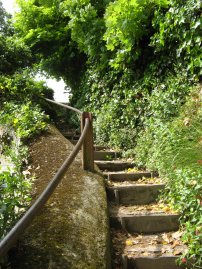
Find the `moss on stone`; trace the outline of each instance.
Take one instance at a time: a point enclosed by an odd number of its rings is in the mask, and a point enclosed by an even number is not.
[[[81,165],[81,157],[79,154],[76,159],[69,169],[53,195],[20,240],[16,252],[12,254],[11,268],[20,269],[68,269],[106,269],[110,268],[109,231],[106,196],[103,178],[96,174],[83,171]],[[72,144],[61,135],[54,126],[50,126],[48,134],[40,137],[30,146],[30,153],[32,170],[37,179],[34,185],[33,196],[36,197],[40,194],[65,159],[69,155],[73,148]]]

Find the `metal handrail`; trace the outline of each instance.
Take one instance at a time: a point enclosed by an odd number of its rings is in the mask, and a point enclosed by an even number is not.
[[[85,122],[82,134],[81,134],[80,138],[74,148],[74,149],[69,156],[64,162],[60,168],[45,189],[33,204],[26,212],[23,216],[17,223],[2,240],[0,243],[0,257],[2,257],[6,255],[9,250],[14,244],[20,236],[29,225],[35,217],[45,204],[52,194],[60,182],[69,167],[75,158],[84,142],[88,133],[88,130],[91,124],[90,122],[90,118],[85,118]],[[64,107],[72,110],[80,114],[84,113],[79,110],[60,103],[58,103],[49,99],[46,99],[47,101]]]

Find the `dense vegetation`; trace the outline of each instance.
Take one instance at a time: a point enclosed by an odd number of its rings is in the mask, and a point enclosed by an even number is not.
[[[195,258],[195,268],[200,268],[202,261],[201,236],[202,222],[201,218],[202,206],[202,169],[201,164],[202,160],[201,141],[202,134],[201,121],[201,93],[199,83],[201,76],[201,0],[117,0],[113,1],[107,0],[100,1],[92,0],[17,0],[21,10],[16,16],[15,28],[16,34],[12,46],[7,49],[12,52],[18,51],[11,48],[21,49],[23,43],[23,53],[28,55],[18,62],[22,68],[30,61],[46,72],[58,78],[62,77],[72,91],[72,97],[71,102],[73,106],[84,107],[94,113],[96,136],[98,142],[125,149],[125,155],[135,156],[139,165],[148,167],[159,172],[168,181],[168,188],[166,196],[171,204],[182,213],[182,225],[186,230],[184,239],[189,245],[189,253],[184,254],[187,259]],[[1,31],[8,31],[7,36],[13,35],[13,29],[6,26]],[[14,59],[19,55],[15,53]]]
[[[42,96],[47,90],[43,83],[34,81],[32,77],[31,72],[28,68],[33,61],[33,58],[30,49],[23,43],[16,38],[14,28],[11,22],[11,18],[5,11],[0,1],[0,132],[0,153],[3,164],[0,168],[0,238],[2,238],[15,223],[19,218],[30,203],[30,191],[32,179],[30,175],[27,159],[28,155],[28,149],[26,142],[35,135],[47,128],[47,117],[42,111],[39,100],[39,96]]]
[[[201,248],[202,238],[202,155],[202,142],[201,144],[202,132],[201,122],[202,116],[202,99],[201,90],[198,86],[187,96],[186,104],[181,107],[179,116],[170,121],[162,122],[158,120],[149,123],[144,130],[139,135],[137,140],[136,155],[136,159],[139,164],[154,170],[158,170],[160,174],[167,182],[167,189],[164,196],[165,201],[169,203],[173,208],[180,212],[181,216],[181,222],[186,231],[183,239],[189,245],[189,254],[184,252],[185,260],[196,259],[196,263],[193,268],[201,268],[202,260],[202,252]]]
[[[88,0],[78,1],[28,1],[18,0],[21,10],[17,17],[16,26],[20,35],[25,43],[30,47],[37,59],[39,65],[49,73],[57,77],[62,77],[72,90],[72,105],[80,107],[85,107],[94,112],[97,120],[96,129],[97,138],[99,142],[106,141],[115,146],[130,148],[134,147],[137,133],[142,129],[148,117],[155,116],[156,112],[161,117],[167,118],[177,115],[179,106],[184,102],[184,97],[189,91],[190,87],[199,76],[201,71],[200,50],[200,1],[168,1],[164,0],[140,1],[108,1],[92,1]],[[130,145],[126,140],[134,142]],[[156,98],[160,100],[155,103]]]

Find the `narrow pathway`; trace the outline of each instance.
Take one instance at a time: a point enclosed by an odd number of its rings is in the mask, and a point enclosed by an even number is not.
[[[103,173],[107,181],[107,186],[108,206],[110,215],[111,235],[113,253],[114,269],[178,269],[176,262],[179,257],[186,249],[180,239],[182,233],[178,230],[179,226],[179,216],[176,212],[172,212],[168,206],[157,201],[159,192],[165,188],[165,184],[157,176],[147,171],[140,171],[136,168],[134,163],[118,158],[122,154],[102,148],[95,148],[95,162]]]

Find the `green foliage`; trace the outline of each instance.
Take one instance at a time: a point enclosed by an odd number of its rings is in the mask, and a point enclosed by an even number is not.
[[[47,129],[47,119],[39,104],[42,104],[40,97],[51,93],[43,83],[34,81],[30,69],[25,69],[33,62],[33,58],[28,47],[14,35],[14,30],[9,16],[2,7],[2,3],[0,1],[0,125],[1,131],[7,131],[6,135],[0,136],[0,148],[1,160],[5,164],[0,167],[0,239],[10,230],[26,209],[30,202],[31,180],[29,171],[24,171],[27,164],[27,158],[28,148],[23,145],[24,142],[43,131]]]
[[[17,69],[26,67],[27,66],[31,63],[31,57],[30,50],[20,41],[12,37],[13,36],[4,38],[0,33],[0,74],[13,74]]]
[[[9,160],[8,163],[12,164],[12,169],[0,170],[0,188],[1,192],[0,209],[0,237],[4,236],[20,217],[29,204],[31,198],[30,197],[31,180],[29,175],[29,171],[23,171],[26,163],[27,165],[28,148],[21,143],[47,129],[47,117],[42,111],[40,107],[28,101],[23,103],[9,102],[3,102],[0,112],[0,126],[9,130],[6,138],[1,140],[1,154]],[[14,132],[14,138],[10,135]]]
[[[167,65],[171,66],[177,62],[178,62],[178,65],[184,65],[185,61],[187,72],[198,75],[201,75],[201,69],[202,65],[201,56],[202,56],[201,49],[201,2],[200,0],[193,1],[195,0],[178,1],[180,0],[171,0],[169,5],[170,7],[168,11],[165,14],[158,10],[155,11],[155,17],[153,21],[153,26],[155,29],[155,33],[151,40],[151,45],[155,48],[156,57],[161,57],[161,60],[164,56],[164,62],[167,61]]]
[[[74,89],[80,80],[80,74],[84,67],[83,66],[85,59],[84,55],[80,52],[75,43],[71,38],[71,30],[69,25],[70,19],[64,8],[71,1],[49,1],[48,3],[45,1],[26,1],[20,0],[16,2],[19,4],[21,12],[16,15],[16,20],[15,25],[18,34],[18,38],[22,37],[21,40],[23,40],[31,49],[39,66],[49,74],[57,78],[63,78],[67,85]]]
[[[0,4],[0,75],[3,74],[13,74],[18,69],[27,67],[31,62],[33,60],[29,49],[23,42],[15,38],[14,33],[14,29],[11,20],[11,16],[7,14],[4,8],[3,7],[1,1]]]
[[[196,262],[195,266],[201,266],[201,259],[202,255],[201,246],[201,237],[200,232],[202,228],[202,222],[201,218],[202,212],[202,166],[202,145],[201,141],[202,137],[202,116],[201,93],[197,87],[187,98],[187,102],[181,109],[180,115],[174,120],[169,122],[162,121],[157,118],[148,124],[144,132],[140,133],[137,143],[136,152],[136,161],[141,165],[147,166],[148,168],[159,171],[161,176],[166,177],[168,186],[165,196],[166,201],[170,201],[174,208],[178,210],[182,216],[181,221],[186,229],[184,239],[189,247],[189,251],[186,255],[188,260],[194,259]]]
[[[29,102],[22,104],[16,104],[12,102],[8,102],[10,103],[5,103],[3,104],[3,108],[0,112],[0,119],[1,117],[0,123],[11,127],[15,130],[17,137],[21,138],[22,139],[29,138],[34,135],[46,129],[47,125],[46,121],[47,121],[48,117],[43,113],[39,107],[39,106],[34,105],[30,102]]]
[[[115,52],[115,56],[110,60],[110,65],[118,69],[121,65],[126,65],[129,63],[134,62],[141,56],[143,45],[141,42],[145,36],[146,37],[151,36],[151,18],[153,14],[155,9],[162,6],[167,6],[168,0],[156,0],[150,1],[146,0],[142,1],[134,0],[117,0],[111,3],[110,3],[106,10],[105,16],[106,30],[104,37],[106,44],[107,49]]]
[[[119,106],[110,102],[109,104],[102,108],[101,112],[97,117],[96,124],[95,122],[96,143],[101,144],[105,144],[107,143],[112,146],[120,148],[127,149],[129,145],[132,147],[136,146],[135,145],[136,137],[136,130],[132,130],[130,129],[130,125],[126,126],[128,125],[122,123],[123,116],[120,117],[122,118],[117,118],[118,113],[119,115],[123,114],[119,110]]]
[[[21,147],[20,151],[16,148],[8,151],[9,156],[11,160],[15,167],[12,171],[1,171],[0,176],[0,191],[1,189],[0,195],[1,199],[0,200],[0,238],[2,238],[15,223],[17,221],[29,204],[30,200],[31,179],[25,178],[25,175],[22,174],[21,167],[21,163],[27,155],[26,152],[26,148]]]
[[[184,75],[182,70],[181,74],[174,74],[168,71],[164,77],[158,77],[145,71],[144,77],[134,81],[133,72],[129,69],[125,69],[123,74],[117,71],[104,74],[101,72],[97,72],[91,71],[86,74],[85,87],[92,90],[85,96],[88,109],[93,112],[96,118],[96,135],[98,142],[107,142],[114,146],[127,148],[129,149],[133,148],[136,143],[136,134],[145,126],[151,123],[154,117],[165,121],[177,115],[180,107],[184,103],[186,94],[187,95],[192,87],[193,80],[189,79]],[[131,136],[127,136],[128,130],[130,130]],[[123,135],[120,134],[120,130],[122,130]]]
[[[11,35],[13,32],[13,28],[10,22],[11,17],[6,11],[3,7],[2,1],[0,1],[0,34],[3,35]]]
[[[40,97],[47,96],[51,96],[52,94],[52,90],[51,90],[44,85],[44,82],[38,81],[40,82],[35,81],[31,75],[26,71],[22,72],[17,72],[11,76],[5,75],[0,76],[0,104],[1,104],[5,101],[17,101],[22,103],[28,100],[30,100],[34,101],[38,103],[40,102]]]
[[[138,151],[139,161],[143,162],[147,161],[147,166],[152,168],[152,164],[153,160],[157,160],[157,162],[162,163],[160,156],[156,155],[157,153],[156,148],[158,149],[160,154],[164,149],[164,153],[167,150],[167,154],[163,155],[162,154],[163,158],[167,158],[166,156],[170,156],[168,158],[172,158],[170,151],[170,146],[167,148],[165,146],[167,142],[165,141],[173,141],[172,146],[175,147],[176,151],[173,158],[175,157],[173,164],[175,161],[175,167],[178,160],[180,165],[185,165],[185,163],[188,167],[194,154],[195,158],[199,158],[198,153],[198,144],[195,152],[194,150],[196,145],[197,138],[200,134],[200,123],[201,119],[199,119],[200,115],[200,106],[199,99],[196,97],[196,101],[195,108],[193,100],[189,109],[189,103],[186,103],[187,112],[181,113],[181,117],[174,120],[168,117],[165,122],[165,117],[160,118],[154,113],[153,117],[149,118],[145,127],[144,131],[140,134],[138,140],[138,144],[143,147],[141,151]],[[182,155],[184,159],[177,157],[177,150],[178,148],[184,151]],[[144,155],[140,155],[146,151],[150,157]],[[188,147],[184,147],[183,143],[190,145]],[[195,121],[194,125],[190,124],[193,119]],[[190,154],[190,149],[192,149],[193,154]],[[155,162],[153,166],[158,166]],[[149,158],[153,155],[154,159]],[[154,154],[153,150],[155,150],[155,156],[152,154]],[[196,116],[197,114],[197,118],[191,119]],[[189,133],[191,129],[193,133]],[[191,98],[189,96],[187,99]],[[179,111],[179,109],[175,111]]]
[[[96,7],[88,0],[83,1],[65,1],[62,5],[63,12],[64,16],[69,18],[68,28],[71,30],[71,40],[75,41],[80,51],[85,53],[89,57],[97,57],[97,54],[101,54],[99,52],[105,49],[104,44],[102,46],[102,36],[104,32],[104,23],[102,18],[99,18],[98,13]]]
[[[185,101],[186,97],[192,89],[194,81],[193,79],[189,78],[184,74],[184,70],[180,70],[182,72],[176,73],[167,72],[164,77],[160,79],[159,78],[151,80],[149,83],[151,88],[149,90],[150,92],[148,100],[148,105],[146,109],[145,119],[143,119],[146,126],[155,119],[164,120],[171,120],[175,116],[177,116],[182,105]],[[144,81],[148,81],[149,77],[145,73]],[[151,84],[152,81],[152,86]]]
[[[189,258],[193,255],[199,260],[200,250],[200,237],[196,233],[201,226],[201,222],[197,216],[201,214],[201,208],[197,196],[201,190],[201,145],[196,142],[201,140],[201,117],[200,102],[195,102],[193,96],[186,106],[186,115],[179,112],[201,74],[201,27],[201,2],[197,0],[142,0],[117,0],[113,1],[79,0],[48,0],[18,0],[20,11],[15,18],[18,35],[31,49],[35,56],[36,62],[51,75],[63,78],[72,91],[72,105],[80,108],[84,107],[94,113],[96,136],[99,143],[107,143],[115,147],[121,147],[131,153],[135,151],[138,156],[139,164],[157,170],[168,179],[169,186],[168,195],[170,202],[177,205],[184,218],[183,220],[187,229],[186,239],[190,246]],[[0,90],[0,94],[5,93],[5,89],[15,87],[6,87],[4,83]],[[27,91],[23,89],[21,93],[26,95]],[[34,95],[34,89],[29,96]]]
[[[182,70],[191,69],[189,64],[197,65],[193,61],[199,62],[199,15],[199,0],[192,4],[193,0],[181,1],[151,0],[139,1],[135,0],[97,1],[90,0],[72,1],[67,0],[59,1],[51,1],[17,0],[21,10],[16,16],[16,26],[20,37],[30,46],[42,68],[57,77],[63,77],[72,90],[72,104],[82,107],[86,101],[90,101],[95,98],[90,94],[100,95],[105,92],[109,95],[113,89],[118,91],[116,97],[121,92],[133,87],[137,80],[140,86],[140,79],[146,70],[154,78],[164,75],[169,69],[172,73],[176,63],[176,55],[180,55],[178,64]],[[122,88],[121,81],[125,81],[126,74],[130,73],[127,85]],[[191,70],[197,75],[199,66]],[[96,76],[96,82],[91,84],[92,76]],[[91,76],[88,84],[87,73]],[[130,117],[131,110],[129,108],[128,117]],[[102,103],[109,102],[105,99]],[[115,83],[116,87],[111,86]]]
[[[189,251],[190,258],[193,258],[193,260],[197,259],[197,262],[193,264],[193,268],[201,268],[202,262],[202,253],[201,249],[202,235],[202,222],[200,219],[197,223],[193,223],[188,221],[185,223],[186,233],[184,236],[183,240],[189,245],[191,245],[191,249]],[[197,210],[201,215],[201,210]],[[186,257],[186,254],[183,255]],[[185,259],[188,260],[189,263],[189,259]],[[201,205],[200,206],[201,208]],[[199,206],[198,207],[199,209]]]

